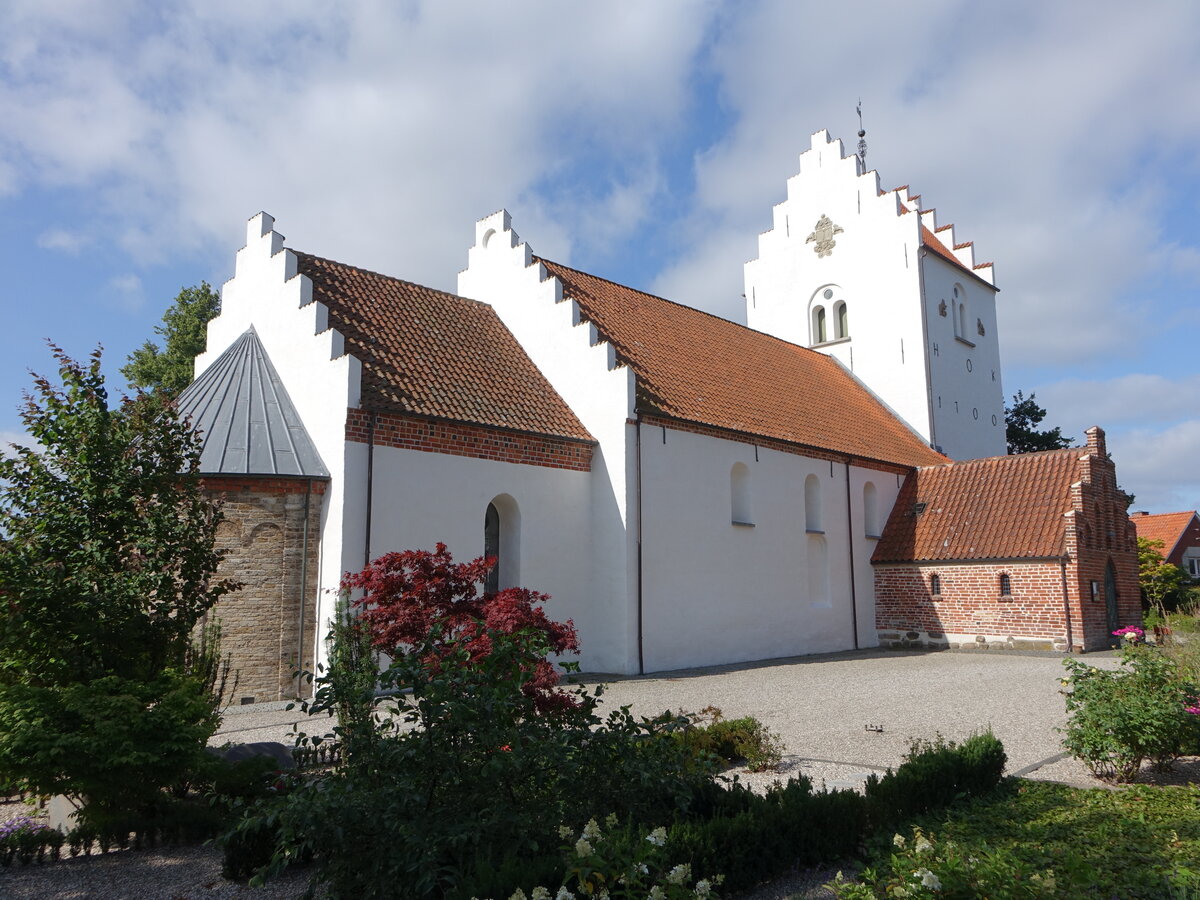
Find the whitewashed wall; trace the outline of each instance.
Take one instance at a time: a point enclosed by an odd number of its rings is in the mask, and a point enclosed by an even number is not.
[[[488,504],[501,495],[515,505],[519,521],[515,525],[508,504],[497,504],[501,511],[501,588],[517,585],[551,595],[545,611],[554,620],[573,619],[582,639],[582,657],[566,656],[593,671],[611,671],[625,649],[593,591],[593,573],[589,550],[591,540],[590,473],[376,446],[374,454],[371,556],[408,549],[433,549],[438,541],[444,542],[458,563],[468,561],[484,554],[484,515]],[[515,561],[508,543],[515,530],[520,535]]]
[[[804,347],[816,344],[811,314],[818,303],[826,308],[827,342],[814,348],[837,358],[919,434],[955,459],[1004,452],[1003,438],[995,451],[991,401],[976,426],[935,417],[932,407],[939,390],[946,394],[958,380],[951,368],[930,366],[927,303],[936,304],[943,273],[956,271],[952,265],[932,258],[923,267],[927,284],[923,302],[920,224],[937,229],[932,213],[917,214],[919,203],[907,200],[907,191],[880,193],[880,178],[874,170],[860,175],[857,157],[843,155],[843,146],[823,131],[813,134],[811,148],[800,155],[799,173],[787,180],[787,198],[774,208],[772,229],[759,236],[759,256],[745,265],[747,324]],[[823,215],[842,231],[832,234],[833,245],[825,256],[817,254],[818,241],[809,239]],[[979,342],[979,356],[1000,367],[992,298],[992,326]],[[847,304],[849,337],[837,338],[834,306],[840,300]],[[962,272],[959,277],[981,301],[989,288]],[[971,247],[953,251],[968,269],[973,263]],[[953,229],[938,233],[943,242],[953,248]],[[971,394],[971,409],[983,400]]]
[[[248,220],[246,245],[237,252],[234,277],[221,286],[222,312],[208,324],[206,352],[195,359],[195,374],[199,375],[246,330],[253,325],[332,478],[325,496],[321,519],[318,614],[316,623],[318,662],[324,661],[325,622],[331,611],[343,571],[361,567],[364,513],[362,483],[365,454],[344,441],[346,409],[358,405],[362,365],[345,351],[343,337],[328,325],[328,311],[323,304],[313,301],[311,280],[298,274],[296,256],[283,247],[283,236],[273,230],[274,219],[263,212]]]
[[[931,252],[923,261],[925,302],[928,320],[930,381],[935,443],[954,450],[950,455],[960,459],[979,458],[1006,454],[1007,449],[1000,353],[997,335],[996,295],[991,287],[971,278]],[[952,307],[956,287],[967,302],[967,322],[961,339],[956,336]],[[947,309],[946,317],[939,314],[943,301]],[[983,324],[985,335],[978,335],[978,322]]]
[[[512,229],[508,213],[503,210],[477,223],[475,245],[470,249],[468,268],[459,275],[458,294],[491,304],[534,362],[599,443],[593,452],[590,485],[591,532],[589,544],[568,549],[589,559],[595,616],[607,624],[597,650],[586,649],[603,669],[619,673],[637,672],[636,564],[637,552],[635,429],[630,423],[634,408],[634,374],[626,367],[617,365],[612,346],[599,340],[593,325],[581,324],[578,305],[563,298],[562,284],[532,260],[532,251]]]
[[[866,536],[861,503],[866,480],[876,484],[879,522],[884,522],[898,491],[896,475],[851,467],[848,515],[845,465],[761,448],[747,444],[650,425],[642,425],[643,605],[645,663],[648,671],[835,651],[856,646],[851,607],[850,550],[853,545],[859,647],[875,646],[873,575],[869,559],[875,543]],[[752,526],[732,523],[731,469],[739,461],[750,470]],[[816,476],[821,504],[821,534],[807,533],[804,483],[809,475]],[[815,578],[809,544],[823,544],[828,579]],[[813,588],[823,582],[829,586],[824,597]]]

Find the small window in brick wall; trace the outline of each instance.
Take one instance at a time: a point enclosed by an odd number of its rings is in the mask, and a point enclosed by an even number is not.
[[[930,576],[930,588],[931,594],[935,597],[939,597],[942,592],[940,574],[935,573]]]
[[[1010,574],[1006,573],[1001,573],[999,577],[999,585],[1001,597],[1009,597],[1012,595]]]

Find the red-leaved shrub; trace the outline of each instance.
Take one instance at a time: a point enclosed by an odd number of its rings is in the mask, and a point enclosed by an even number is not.
[[[364,595],[355,602],[377,648],[393,657],[424,641],[436,625],[442,628],[440,646],[465,648],[474,662],[492,652],[489,630],[509,633],[532,631],[542,634],[551,653],[579,652],[578,636],[572,621],[558,622],[549,619],[540,605],[550,597],[524,588],[511,588],[488,594],[480,589],[496,559],[480,557],[467,563],[454,563],[444,543],[438,543],[435,552],[421,551],[390,552],[376,559],[360,572],[344,576],[343,589],[362,589]],[[556,689],[560,678],[553,664],[543,656],[529,659],[529,678],[521,688],[541,714],[575,708],[577,704],[572,694]],[[425,661],[432,670],[439,666],[442,658],[435,654]]]

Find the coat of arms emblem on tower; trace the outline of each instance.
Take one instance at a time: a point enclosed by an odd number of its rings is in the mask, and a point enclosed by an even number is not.
[[[817,222],[813,232],[806,238],[806,243],[815,242],[814,250],[819,258],[829,256],[837,242],[833,239],[833,234],[842,233],[843,229],[832,222],[827,215],[823,214]]]

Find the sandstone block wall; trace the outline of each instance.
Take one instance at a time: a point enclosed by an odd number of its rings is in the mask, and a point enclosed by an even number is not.
[[[218,547],[227,551],[218,575],[242,582],[243,588],[224,597],[208,615],[221,621],[223,654],[228,654],[238,679],[232,702],[270,701],[293,698],[312,689],[292,677],[297,665],[310,670],[313,666],[320,524],[326,482],[297,478],[235,477],[205,478],[205,490],[223,502],[224,520],[218,531]],[[306,497],[308,511],[307,558],[304,553]],[[301,619],[304,632],[301,646]]]

